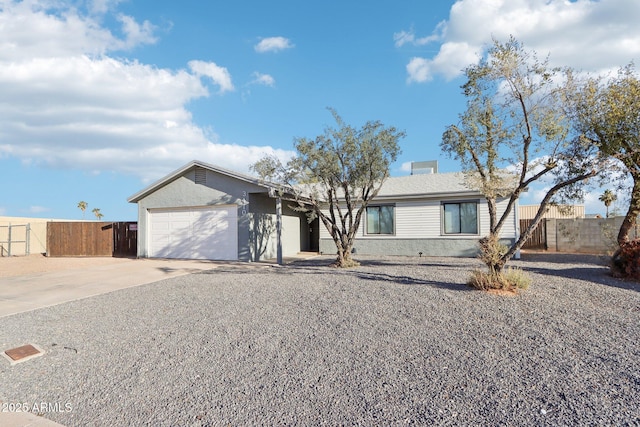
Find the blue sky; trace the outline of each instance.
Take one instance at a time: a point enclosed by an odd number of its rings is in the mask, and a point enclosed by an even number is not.
[[[640,3],[636,0],[579,0],[339,1],[307,2],[296,0],[281,1],[109,0],[0,0],[0,176],[4,184],[0,193],[0,215],[79,219],[83,216],[77,205],[81,199],[104,214],[104,220],[136,220],[136,207],[125,200],[155,180],[195,159],[248,173],[248,166],[267,153],[286,159],[292,152],[294,137],[314,137],[333,121],[326,107],[333,107],[350,125],[359,126],[372,119],[406,131],[400,159],[393,166],[391,175],[405,175],[409,162],[438,159],[441,171],[457,171],[460,166],[440,153],[441,132],[464,110],[461,70],[475,61],[493,37],[506,41],[510,34],[541,55],[551,54],[551,63],[597,73],[618,68],[640,57]],[[586,197],[587,212],[605,212],[595,192]],[[532,190],[523,203],[534,203],[540,192]]]

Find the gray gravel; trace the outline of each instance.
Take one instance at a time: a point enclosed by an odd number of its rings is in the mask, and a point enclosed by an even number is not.
[[[13,366],[0,359],[0,401],[58,404],[59,411],[44,411],[44,416],[68,426],[196,425],[640,425],[640,285],[610,278],[598,258],[551,255],[528,255],[513,264],[530,271],[534,281],[530,289],[515,297],[491,295],[464,286],[471,268],[481,267],[477,260],[444,258],[363,258],[363,266],[345,271],[333,269],[327,256],[283,267],[251,265],[222,268],[3,318],[0,339],[2,349],[35,342],[47,351],[44,356]]]

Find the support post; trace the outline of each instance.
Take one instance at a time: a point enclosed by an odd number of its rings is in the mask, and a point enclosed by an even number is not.
[[[12,255],[12,227],[11,223],[9,223],[8,230],[8,256],[11,257]]]
[[[26,228],[26,240],[25,245],[26,255],[30,255],[30,238],[31,230],[30,223],[27,223]]]
[[[282,204],[281,197],[276,197],[276,222],[277,244],[277,261],[278,265],[282,265],[283,261],[282,246]]]

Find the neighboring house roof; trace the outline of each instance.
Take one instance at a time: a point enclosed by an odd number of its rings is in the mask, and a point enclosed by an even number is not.
[[[140,191],[131,196],[127,200],[131,203],[137,203],[137,202],[158,189],[179,178],[192,168],[199,167],[246,182],[263,187],[268,190],[277,186],[254,177],[226,169],[200,161],[194,160],[169,174]]]
[[[585,218],[585,205],[566,205],[547,205],[547,211],[543,214],[543,218],[547,219],[578,218]],[[540,205],[521,205],[519,208],[519,219],[533,219],[538,212]]]

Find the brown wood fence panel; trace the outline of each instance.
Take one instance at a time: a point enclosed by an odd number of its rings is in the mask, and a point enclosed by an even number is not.
[[[49,222],[47,225],[47,255],[53,257],[76,256],[113,256],[113,232],[111,227],[106,227],[112,223],[100,222]]]
[[[120,222],[118,223],[113,223],[113,257],[137,257],[137,222]]]
[[[542,219],[538,225],[534,230],[532,235],[524,244],[522,249],[528,249],[545,250],[547,249],[546,230],[546,220]],[[529,219],[520,219],[520,227],[521,233],[529,227],[533,220]]]

